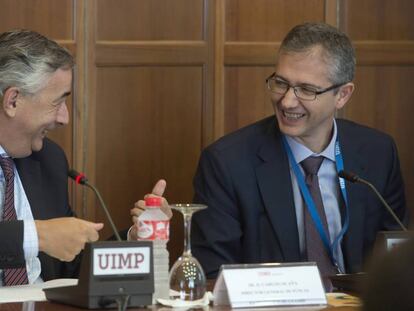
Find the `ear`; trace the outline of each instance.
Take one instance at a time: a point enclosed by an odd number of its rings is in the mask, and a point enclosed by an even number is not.
[[[352,95],[355,88],[355,85],[351,82],[350,82],[340,87],[340,88],[336,96],[337,96],[336,108],[339,109],[343,108],[347,102],[348,102]]]
[[[3,96],[2,103],[3,109],[6,115],[10,117],[14,117],[16,113],[17,107],[17,103],[19,92],[18,88],[14,87],[10,87],[5,91]]]

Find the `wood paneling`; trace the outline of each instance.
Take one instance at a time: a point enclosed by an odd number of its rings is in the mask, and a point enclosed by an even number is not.
[[[414,40],[413,14],[414,10],[414,2],[411,0],[366,0],[362,1],[356,0],[341,0],[341,10],[342,16],[340,19],[340,27],[349,34],[352,40]]]
[[[191,182],[201,148],[202,126],[202,67],[113,67],[98,69],[97,87],[100,91],[97,96],[96,131],[96,176],[97,184],[103,195],[119,228],[126,228],[130,226],[129,210],[133,207],[133,203],[151,190],[157,180],[163,178],[167,180],[167,196],[170,202],[192,202]],[[102,236],[113,234],[107,225]],[[106,222],[101,212],[97,209],[97,218]]]
[[[291,0],[287,1],[283,0],[226,0],[226,41],[264,41],[268,42],[281,41],[287,32],[295,25],[305,21],[323,21],[325,17],[325,1],[321,0]]]
[[[414,123],[410,120],[414,112],[412,100],[414,94],[411,86],[414,75],[414,27],[412,23],[412,13],[414,9],[414,2],[407,0],[388,1],[384,0],[370,0],[366,1],[344,0],[340,2],[340,28],[346,31],[354,42],[357,54],[356,91],[351,101],[346,107],[341,115],[347,118],[383,131],[391,135],[396,141],[400,156],[402,172],[406,183],[407,206],[412,208],[414,201],[414,196],[410,190],[414,184],[414,169],[411,159],[414,149],[407,134],[414,132]]]
[[[355,82],[356,86],[356,90],[351,100],[344,108],[346,117],[358,122],[375,128],[380,129],[389,134],[395,139],[399,152],[402,170],[407,189],[412,189],[414,186],[414,164],[412,160],[413,151],[410,133],[414,133],[413,117],[414,109],[412,103],[412,98],[414,98],[414,89],[412,86],[412,80],[414,76],[414,66],[407,67],[393,66],[358,66]],[[414,195],[412,191],[406,191],[408,202],[414,202]]]
[[[206,63],[206,57],[207,51],[205,41],[160,41],[154,42],[148,41],[142,42],[116,42],[100,41],[96,46],[96,65],[101,66],[139,65],[169,65],[173,64],[200,65]]]
[[[274,71],[274,67],[227,67],[225,77],[225,89],[232,92],[226,92],[225,103],[225,133],[228,133],[241,127],[252,123],[266,116],[274,113],[274,112],[264,79]]]
[[[275,64],[277,51],[281,43],[268,42],[227,42],[224,47],[225,59],[225,65],[239,65],[243,66],[262,65],[270,65]]]
[[[359,41],[354,44],[356,52],[357,63],[363,65],[414,65],[414,41],[407,41]]]
[[[203,36],[203,18],[204,0],[173,0],[175,1],[163,0],[99,0],[97,3],[97,38],[99,40],[173,40],[202,40]]]
[[[8,30],[21,28],[33,30],[54,39],[74,39],[73,23],[74,17],[74,0],[61,0],[57,1],[53,0],[0,0],[0,6],[1,10],[0,27],[1,32]]]

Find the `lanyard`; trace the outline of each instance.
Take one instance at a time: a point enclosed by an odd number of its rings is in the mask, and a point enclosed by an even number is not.
[[[290,147],[285,137],[281,136],[288,155],[289,160],[297,180],[308,210],[326,249],[327,250],[333,264],[338,268],[339,268],[335,254],[339,244],[349,227],[349,217],[347,193],[346,191],[345,182],[342,178],[338,177],[341,191],[345,205],[345,219],[341,230],[331,245],[327,234],[324,229],[319,215],[316,208],[314,201],[311,196],[308,188],[305,182],[304,176],[295,160]],[[337,172],[342,171],[344,167],[342,154],[339,146],[338,135],[335,144],[335,163]]]

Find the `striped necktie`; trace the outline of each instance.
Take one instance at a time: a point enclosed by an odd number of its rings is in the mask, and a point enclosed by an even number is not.
[[[10,221],[17,220],[16,212],[14,205],[14,161],[10,158],[6,158],[0,157],[0,165],[3,171],[5,179],[5,197],[3,209],[3,221]],[[26,268],[25,266],[20,268],[13,268],[3,269],[3,282],[4,286],[8,286],[28,284],[28,278]]]
[[[305,230],[306,246],[308,261],[316,261],[322,277],[325,277],[336,274],[336,270],[330,259],[329,254],[325,247],[317,229],[307,209],[305,209]],[[323,226],[323,228],[329,240],[329,234],[327,221],[323,204],[322,197],[319,185],[318,174],[319,169],[324,159],[322,156],[314,157],[311,156],[302,161],[301,164],[305,173],[305,181],[315,205]],[[325,288],[328,292],[332,290],[330,282],[324,282]]]

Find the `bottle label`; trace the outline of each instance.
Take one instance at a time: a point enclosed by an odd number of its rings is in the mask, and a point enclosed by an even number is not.
[[[138,239],[155,240],[168,240],[169,238],[169,221],[153,220],[139,220]]]

